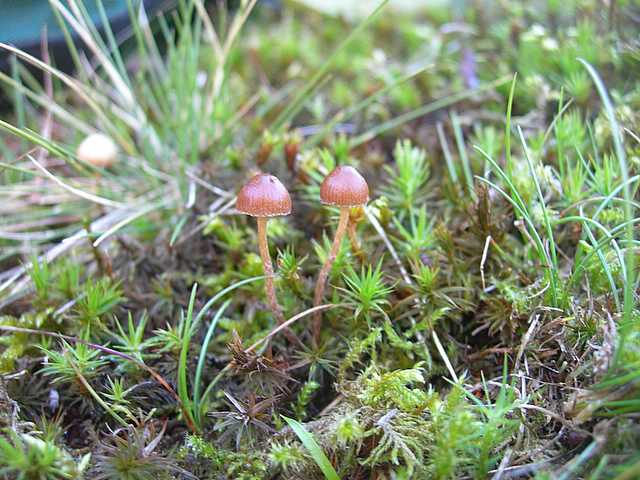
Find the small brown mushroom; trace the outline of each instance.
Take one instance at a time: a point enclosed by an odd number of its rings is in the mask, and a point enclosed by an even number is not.
[[[236,209],[240,212],[257,218],[259,249],[266,277],[265,282],[266,295],[270,308],[279,324],[283,324],[285,320],[280,306],[277,301],[274,285],[274,272],[268,247],[267,234],[267,222],[270,217],[290,215],[292,206],[291,199],[288,191],[276,176],[262,173],[255,176],[244,185],[238,194],[236,202]],[[300,342],[290,329],[286,329],[285,333],[290,341]]]
[[[367,182],[356,169],[350,166],[338,166],[324,180],[320,188],[320,197],[323,204],[331,205],[340,207],[340,215],[337,230],[328,256],[319,275],[314,294],[314,306],[319,306],[323,298],[326,282],[338,252],[349,222],[349,213],[351,208],[365,205],[369,199],[369,190]],[[315,342],[319,339],[321,324],[321,313],[317,311],[314,315],[313,328],[313,337]]]

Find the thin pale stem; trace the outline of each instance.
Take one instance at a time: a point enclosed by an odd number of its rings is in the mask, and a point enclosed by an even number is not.
[[[267,236],[267,217],[257,217],[258,233],[258,239],[260,255],[262,259],[265,276],[265,289],[268,303],[271,310],[279,325],[282,325],[285,321],[281,307],[277,301],[274,284],[274,273],[271,259],[268,247]],[[292,343],[300,343],[300,341],[291,330],[287,328],[284,333]]]
[[[316,285],[314,297],[314,307],[319,306],[323,300],[326,283],[333,264],[338,254],[342,240],[346,232],[349,220],[349,207],[341,207],[340,212],[339,222],[331,249],[327,258],[319,274],[318,280]],[[321,310],[314,314],[312,327],[313,337],[315,344],[319,340],[321,325]]]

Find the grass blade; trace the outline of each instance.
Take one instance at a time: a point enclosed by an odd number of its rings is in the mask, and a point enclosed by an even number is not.
[[[511,177],[512,173],[511,146],[511,122],[513,101],[515,94],[515,89],[517,78],[517,71],[513,77],[509,95],[508,100],[505,128],[505,160],[506,158],[505,166],[508,176]]]
[[[199,425],[201,420],[200,401],[201,380],[205,362],[207,350],[215,329],[219,320],[232,300],[229,299],[219,308],[211,322],[204,340],[203,341],[193,383],[194,387],[193,397],[194,409],[196,424]]]
[[[478,199],[474,188],[473,175],[467,153],[462,130],[459,118],[455,111],[453,111],[450,116],[456,142],[463,169],[462,169],[467,185],[468,192],[474,201]]]
[[[549,218],[546,205],[537,174],[533,165],[522,130],[518,125],[518,132],[530,172],[533,179],[540,204],[542,208],[543,220],[549,244],[550,267],[551,269],[550,276],[552,293],[554,306],[558,306],[558,294],[559,270],[557,258],[556,246],[553,235],[553,230]]]
[[[184,412],[186,416],[185,421],[190,425],[194,426],[193,411],[193,401],[189,398],[187,379],[187,358],[192,332],[191,326],[193,317],[193,312],[198,284],[193,285],[188,306],[187,315],[184,321],[182,335],[182,347],[180,351],[178,366],[178,373],[177,384],[178,394],[184,407]]]
[[[264,275],[260,275],[242,280],[231,285],[222,290],[215,295],[205,304],[196,317],[192,325],[192,329],[195,329],[201,320],[204,315],[209,309],[213,304],[225,295],[230,292],[240,287],[250,283],[264,279],[265,277]]]
[[[603,103],[607,118],[609,122],[615,150],[620,167],[623,183],[623,194],[626,201],[624,207],[625,220],[628,222],[632,220],[634,214],[632,204],[633,197],[629,180],[629,169],[627,164],[625,151],[623,143],[621,130],[615,116],[615,111],[605,86],[596,70],[586,61],[579,58],[578,60],[583,64],[594,82]],[[624,290],[624,308],[623,323],[627,325],[631,322],[633,309],[635,302],[633,297],[634,279],[630,277],[634,271],[634,262],[635,264],[634,252],[632,248],[627,248],[625,256],[626,270],[630,276],[625,283]],[[633,243],[634,235],[633,225],[629,222],[626,229],[626,239],[629,244]],[[622,350],[621,347],[618,352]]]
[[[441,122],[436,122],[436,128],[437,134],[445,160],[449,174],[450,179],[453,185],[456,186],[458,185],[458,179],[456,170],[450,150],[443,127]]]
[[[296,434],[323,473],[325,478],[328,480],[339,480],[340,478],[329,460],[311,433],[307,431],[301,423],[289,417],[283,416],[284,419]]]

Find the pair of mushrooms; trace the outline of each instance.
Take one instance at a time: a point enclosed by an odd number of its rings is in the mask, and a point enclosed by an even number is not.
[[[262,173],[255,176],[241,188],[237,198],[236,208],[240,212],[257,218],[259,250],[264,265],[266,294],[269,306],[279,324],[283,324],[285,320],[281,309],[277,301],[273,282],[274,274],[267,241],[267,222],[270,217],[285,216],[291,213],[292,203],[289,193],[276,176]],[[351,208],[365,205],[369,199],[369,189],[367,183],[357,170],[349,166],[341,166],[334,169],[322,182],[320,190],[321,203],[340,207],[340,215],[337,230],[328,256],[320,272],[314,294],[314,306],[319,306],[324,295],[325,286],[333,263],[338,253],[349,222],[349,212]],[[315,312],[313,321],[312,332],[314,341],[318,341],[321,325],[320,312]],[[296,338],[290,330],[284,330],[290,340]]]

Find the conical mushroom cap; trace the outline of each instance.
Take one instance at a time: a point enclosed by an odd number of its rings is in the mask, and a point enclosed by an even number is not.
[[[320,197],[322,203],[342,207],[350,207],[361,206],[367,203],[369,199],[369,189],[366,181],[355,168],[348,166],[339,166],[332,171],[323,181],[320,188]]]
[[[259,174],[255,176],[244,185],[238,194],[236,204],[236,209],[242,213],[255,217],[265,217],[282,216],[290,214],[292,205],[290,196],[287,190],[277,177],[269,174]]]

